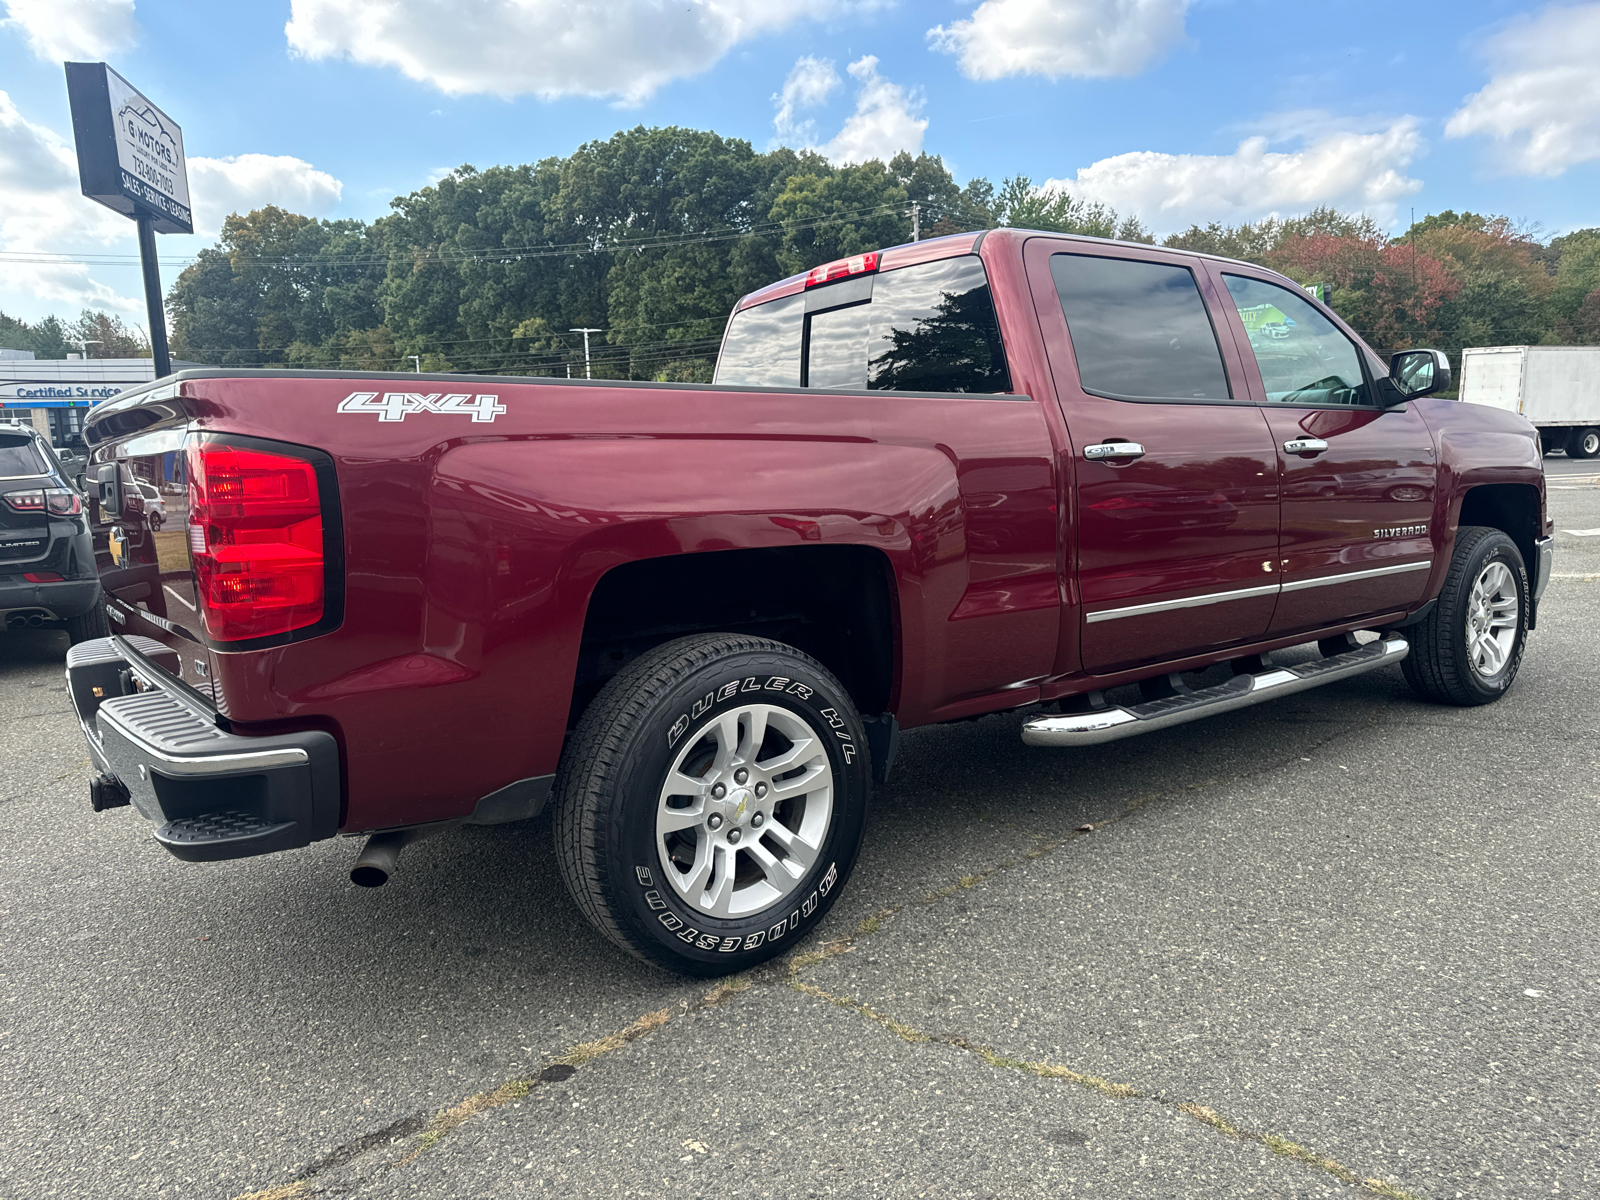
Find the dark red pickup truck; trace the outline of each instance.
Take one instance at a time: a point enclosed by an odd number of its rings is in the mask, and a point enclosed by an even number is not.
[[[553,805],[558,857],[576,903],[598,928],[631,952],[685,973],[726,973],[788,949],[819,920],[852,871],[872,783],[887,776],[902,728],[1021,709],[1020,736],[1036,746],[1090,745],[1258,702],[1397,662],[1422,696],[1457,705],[1494,701],[1514,679],[1552,559],[1538,442],[1530,424],[1500,410],[1424,397],[1448,383],[1448,360],[1426,349],[1383,360],[1290,280],[1246,264],[1134,245],[1009,230],[924,241],[827,265],[745,297],[731,317],[713,386],[438,375],[195,371],[157,382],[100,407],[87,426],[99,561],[113,636],[70,649],[69,685],[96,763],[95,807],[133,803],[178,858],[207,861],[281,851],[338,835],[372,834],[351,876],[382,883],[405,842],[464,823],[513,822]],[[164,524],[148,519],[150,489],[163,497]],[[1321,655],[1269,656],[1312,642]]]

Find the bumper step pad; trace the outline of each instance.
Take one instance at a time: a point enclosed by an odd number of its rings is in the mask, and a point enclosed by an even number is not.
[[[220,726],[216,713],[199,698],[181,693],[176,680],[168,680],[167,658],[176,666],[175,654],[158,643],[113,637],[81,643],[68,654],[68,684],[93,757],[106,773],[98,782],[98,809],[129,801],[154,827],[154,839],[175,856],[192,862],[239,858],[303,846],[336,833],[341,801],[338,748],[331,734],[318,730],[258,735],[243,735]]]
[[[186,844],[216,846],[228,843],[251,844],[259,840],[274,838],[292,828],[293,822],[271,822],[256,814],[242,811],[225,810],[169,820],[155,830],[155,838],[169,848]]]
[[[1402,636],[1390,634],[1377,641],[1315,661],[1288,667],[1271,667],[1258,673],[1238,675],[1220,684],[1131,706],[1113,706],[1080,713],[1034,717],[1022,726],[1022,739],[1027,744],[1045,746],[1082,746],[1095,745],[1166,728],[1271,700],[1401,662],[1409,652],[1409,645]]]

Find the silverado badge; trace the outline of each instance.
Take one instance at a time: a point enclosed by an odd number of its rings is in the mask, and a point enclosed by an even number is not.
[[[1424,524],[1395,527],[1379,528],[1374,530],[1373,536],[1379,538],[1406,537],[1423,536],[1428,533],[1428,526]]]

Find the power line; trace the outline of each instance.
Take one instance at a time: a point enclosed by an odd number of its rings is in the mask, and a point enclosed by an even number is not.
[[[799,222],[771,221],[715,233],[690,233],[608,241],[592,238],[578,242],[489,247],[473,250],[398,246],[388,253],[344,256],[330,254],[245,256],[250,263],[307,266],[376,266],[419,255],[446,263],[507,262],[661,249],[715,243],[794,230],[803,230],[879,213],[899,213],[899,205],[887,204],[827,214]],[[75,256],[42,251],[0,251],[0,262],[42,265],[125,266],[139,265],[138,256],[81,253]],[[201,260],[199,255],[160,259],[162,266],[189,266]],[[214,246],[207,251],[226,257],[233,256]]]

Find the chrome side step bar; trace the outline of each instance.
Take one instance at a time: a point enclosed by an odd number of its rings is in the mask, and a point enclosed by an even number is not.
[[[1026,744],[1044,746],[1089,746],[1179,725],[1218,713],[1243,708],[1400,662],[1409,652],[1409,643],[1401,636],[1392,633],[1374,642],[1309,663],[1238,676],[1213,686],[1128,707],[1114,706],[1083,713],[1034,717],[1023,725],[1022,738]]]

